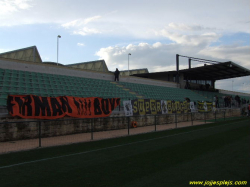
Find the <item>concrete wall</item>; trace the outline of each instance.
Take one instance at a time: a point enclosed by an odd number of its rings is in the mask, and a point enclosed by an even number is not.
[[[6,119],[0,121],[0,142],[27,139],[37,138],[39,134],[39,122],[28,122],[28,120],[19,119],[9,119],[7,122]],[[49,137],[80,133],[85,133],[91,131],[91,119],[71,119],[69,120],[65,119],[63,120],[51,121],[45,122],[41,122],[41,133],[42,137]],[[94,131],[102,131],[118,129],[126,129],[128,125],[127,117],[122,116],[120,117],[116,117],[102,118],[94,119]],[[192,113],[194,114],[188,113],[190,114],[181,114],[177,115],[177,122],[190,121],[191,123],[191,116],[193,120],[215,119],[214,113]],[[155,116],[145,115],[147,116],[138,116],[130,117],[130,121],[137,121],[139,127],[144,126],[155,125]],[[175,114],[170,114],[168,115],[161,115],[157,116],[156,120],[156,124],[159,125],[167,124],[171,123],[175,123]],[[240,109],[226,109],[225,112],[225,117],[240,116]],[[224,118],[224,111],[220,111],[216,116],[216,118]],[[19,124],[15,122],[19,120]],[[10,123],[14,121],[15,123]]]

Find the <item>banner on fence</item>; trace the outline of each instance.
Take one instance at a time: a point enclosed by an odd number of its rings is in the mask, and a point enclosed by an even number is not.
[[[124,106],[125,115],[127,116],[140,115],[144,115],[149,114],[153,115],[158,114],[165,114],[170,113],[168,114],[177,113],[187,113],[191,111],[189,102],[185,101],[158,100],[148,99],[136,99],[138,100],[126,101],[123,102]]]
[[[124,110],[125,114],[125,116],[133,116],[133,111],[132,107],[131,100],[127,100],[129,101],[123,101]]]
[[[56,119],[61,118],[65,116],[80,118],[94,118],[105,117],[109,116],[114,109],[120,104],[120,98],[102,99],[104,98],[92,97],[84,98],[68,96],[54,97],[44,97],[32,95],[8,95],[7,106],[9,114],[13,116],[18,116],[22,118],[37,119]]]
[[[161,100],[145,99],[136,99],[138,100],[134,100],[130,101],[132,102],[133,111],[133,115],[137,115],[154,114],[162,114],[161,105]]]
[[[161,106],[162,114],[167,114],[168,113],[167,102],[168,101],[162,100],[161,101]]]
[[[198,112],[208,112],[212,111],[213,106],[212,103],[213,102],[198,102]]]
[[[187,113],[191,111],[190,108],[190,103],[186,101],[174,101],[168,100],[167,103],[168,112],[169,114],[180,113]]]
[[[195,107],[194,102],[190,102],[190,108],[191,112],[196,112],[196,111]]]

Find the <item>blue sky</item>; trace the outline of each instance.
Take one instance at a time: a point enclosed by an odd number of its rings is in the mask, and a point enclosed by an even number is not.
[[[110,71],[114,71],[116,67],[122,70],[127,70],[127,54],[131,52],[130,61],[130,69],[147,68],[151,72],[175,70],[175,54],[179,54],[224,62],[229,60],[250,69],[250,0],[244,0],[174,0],[129,0],[125,1],[117,0],[94,0],[90,1],[82,0],[0,0],[0,53],[36,45],[39,51],[43,61],[56,61],[57,34],[62,36],[59,40],[59,63],[67,64],[104,59]],[[250,93],[250,76],[225,80],[216,82],[216,88]],[[181,68],[187,68],[187,62],[181,59]],[[202,64],[195,63],[192,65],[197,66]]]

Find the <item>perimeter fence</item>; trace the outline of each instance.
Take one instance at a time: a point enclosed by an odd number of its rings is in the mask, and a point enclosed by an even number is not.
[[[84,142],[109,138],[112,138],[137,134],[178,128],[195,125],[199,125],[218,121],[231,120],[229,119],[241,118],[242,116],[224,111],[219,111],[215,112],[196,113],[174,114],[155,115],[135,116],[129,116],[131,117],[122,116],[102,118],[91,118],[87,119],[71,118],[67,118],[52,120],[37,120],[11,119],[0,122],[0,154],[9,152],[33,149],[37,148]]]

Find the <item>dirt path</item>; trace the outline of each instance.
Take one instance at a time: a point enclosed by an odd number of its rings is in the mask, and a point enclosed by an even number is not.
[[[98,132],[94,132],[93,135],[93,141],[92,138],[92,134],[90,133],[85,133],[69,135],[53,137],[43,138],[41,140],[41,146],[44,147],[48,147],[53,146],[70,144],[74,143],[85,142],[94,141],[98,140],[118,137],[127,136],[128,134],[128,129],[122,129],[120,130],[104,131]],[[18,141],[0,142],[0,154],[11,152],[21,151],[39,148],[39,139],[37,138],[38,139],[20,140]],[[144,133],[151,132],[155,131],[155,126],[143,126],[145,127],[131,128],[129,130],[129,134],[132,135]],[[159,131],[176,128],[176,124],[174,122],[173,124],[157,125],[156,127],[156,131]],[[192,126],[192,122],[190,121],[188,122],[181,122],[177,124],[177,128]],[[205,123],[202,121],[193,121],[193,125],[200,125]]]

